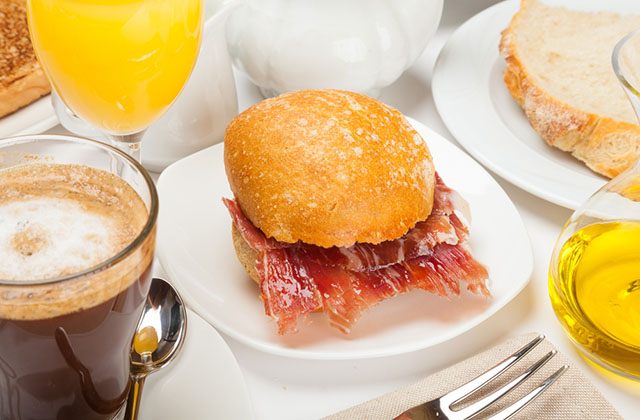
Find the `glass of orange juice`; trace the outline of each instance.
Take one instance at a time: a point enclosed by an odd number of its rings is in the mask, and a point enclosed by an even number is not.
[[[203,0],[28,0],[28,17],[32,41],[39,60],[58,95],[72,112],[106,134],[116,145],[140,160],[140,143],[145,130],[170,106],[185,84],[194,66],[199,49],[203,23]]]

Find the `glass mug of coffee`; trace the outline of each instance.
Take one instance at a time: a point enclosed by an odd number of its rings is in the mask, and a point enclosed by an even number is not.
[[[155,242],[158,200],[154,183],[146,171],[133,159],[115,148],[95,141],[63,136],[37,135],[0,140],[0,420],[53,419],[113,419],[121,414],[129,386],[129,357],[132,339],[149,290]]]

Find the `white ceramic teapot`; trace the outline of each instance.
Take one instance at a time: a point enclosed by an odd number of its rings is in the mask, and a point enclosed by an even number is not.
[[[443,0],[247,0],[230,15],[227,27],[227,41],[234,64],[258,86],[265,97],[291,90],[307,88],[339,88],[361,92],[376,96],[382,88],[394,82],[419,56],[438,27],[442,12]]]
[[[205,22],[200,53],[191,75],[180,94],[164,115],[151,125],[143,137],[142,162],[150,171],[159,172],[172,163],[202,149],[222,141],[225,128],[238,111],[237,96],[232,67],[225,40],[225,28],[228,16],[232,9],[238,5],[239,0],[205,0]],[[67,130],[80,135],[109,142],[104,135],[74,115],[53,92],[52,96],[53,104],[60,122]]]

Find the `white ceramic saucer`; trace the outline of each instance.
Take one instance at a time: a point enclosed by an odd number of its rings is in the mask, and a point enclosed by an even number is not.
[[[239,367],[229,348],[218,332],[192,311],[188,311],[188,323],[186,340],[183,348],[177,359],[165,368],[149,376],[144,387],[139,420],[168,420],[187,419],[191,420],[222,419],[250,419],[254,417],[247,390]]]

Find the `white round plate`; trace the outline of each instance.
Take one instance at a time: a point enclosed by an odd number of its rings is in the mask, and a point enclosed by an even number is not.
[[[476,326],[496,312],[517,295],[529,280],[533,264],[532,253],[528,237],[520,217],[512,202],[491,176],[471,158],[442,137],[418,122],[409,120],[429,144],[438,171],[446,183],[456,190],[469,202],[472,216],[470,243],[474,254],[490,271],[490,289],[494,298],[488,299],[466,295],[460,298],[445,299],[417,291],[388,300],[367,311],[354,327],[350,335],[345,335],[331,327],[323,314],[312,314],[297,334],[283,337],[277,335],[275,323],[265,315],[258,288],[247,276],[236,257],[231,238],[231,218],[221,201],[222,197],[232,197],[223,166],[223,143],[206,149],[176,163],[165,170],[158,181],[161,204],[158,250],[161,263],[192,309],[224,333],[258,350],[289,357],[316,359],[349,359],[377,357],[404,353],[421,349],[446,341]]]
[[[231,351],[218,332],[192,311],[188,311],[188,320],[186,341],[177,359],[165,368],[149,376],[145,384],[139,418],[143,420],[173,420],[180,419],[201,420],[218,418],[223,419],[250,419],[254,418],[251,404],[241,371]]]
[[[51,103],[50,94],[37,100],[31,104],[8,115],[0,119],[0,138],[3,138],[17,135],[28,134],[38,134],[56,125],[58,122],[55,112]]]
[[[531,127],[523,112],[511,97],[503,82],[504,60],[499,55],[498,48],[501,31],[508,26],[511,18],[519,6],[519,0],[509,0],[490,7],[467,21],[455,31],[441,52],[435,67],[432,83],[432,91],[437,108],[447,127],[462,146],[480,162],[502,177],[521,188],[543,199],[565,207],[576,209],[606,182],[605,178],[593,172],[569,154],[547,145]],[[578,10],[611,10],[622,13],[629,12],[640,13],[640,3],[635,0],[618,0],[605,2],[598,0],[544,0],[547,4],[561,5]]]

